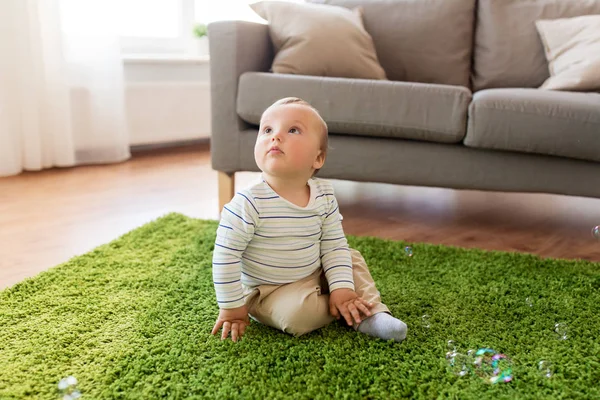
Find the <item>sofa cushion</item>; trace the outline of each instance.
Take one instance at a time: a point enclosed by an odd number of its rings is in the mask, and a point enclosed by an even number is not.
[[[263,1],[249,5],[253,10],[269,23],[269,32],[276,52],[272,66],[272,72],[279,73],[371,79],[386,79],[385,73],[378,61],[372,39],[363,26],[360,10],[350,10],[334,6],[275,1]]]
[[[545,91],[537,89],[490,89],[475,93],[469,109],[469,118],[468,129],[464,144],[470,147],[531,153],[559,156],[592,161],[600,161],[600,94],[553,91]]]
[[[309,0],[314,3],[322,3],[352,8],[360,6],[363,10],[363,24],[373,39],[379,60],[389,80],[456,85],[470,87],[470,76],[475,6],[475,0]]]
[[[546,80],[542,86],[542,89],[582,91],[600,91],[600,15],[590,15],[578,17],[549,20],[536,20],[536,26],[542,40],[549,65],[550,78]]]
[[[241,75],[238,88],[237,109],[238,115],[247,122],[258,125],[263,111],[274,102],[283,97],[294,96],[302,98],[312,104],[320,113],[327,123],[331,133],[366,136],[403,138],[445,143],[456,143],[462,141],[465,133],[467,109],[472,96],[468,89],[458,86],[341,78],[320,77],[252,72],[248,72]]]
[[[535,20],[565,18],[593,14],[600,14],[600,0],[479,0],[475,35],[473,87],[475,91],[490,88],[505,88],[510,87],[533,88],[539,87],[549,76],[548,65],[541,40],[535,26]]]

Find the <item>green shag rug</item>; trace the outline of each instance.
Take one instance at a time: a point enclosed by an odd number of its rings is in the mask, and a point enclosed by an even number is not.
[[[404,254],[405,243],[369,238],[349,237],[350,244],[364,254],[383,299],[394,315],[408,323],[408,339],[402,343],[387,342],[359,334],[337,322],[298,339],[253,322],[241,342],[222,341],[209,333],[218,314],[211,277],[211,260],[217,222],[192,219],[178,214],[169,214],[93,251],[0,292],[0,399],[58,398],[57,382],[68,375],[76,376],[84,399],[137,398],[215,398],[230,399],[315,398],[382,399],[406,398],[505,399],[600,398],[600,265],[591,262],[545,260],[529,255],[471,250],[414,243],[412,259]],[[447,340],[454,340],[460,352],[489,346],[512,360],[513,381],[492,385],[474,373],[456,376],[446,362]],[[547,379],[537,368],[541,359],[553,362],[553,375]],[[553,329],[556,323],[566,324],[568,338],[562,341]],[[423,326],[422,315],[430,315],[430,327]]]

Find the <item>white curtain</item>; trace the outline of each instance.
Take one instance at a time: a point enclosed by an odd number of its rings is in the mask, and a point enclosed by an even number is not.
[[[123,70],[117,33],[110,31],[111,22],[108,4],[111,0],[84,0],[86,13],[78,14],[78,23],[89,28],[85,31],[71,29],[60,19],[65,7],[74,7],[76,2],[64,0],[0,0],[0,177],[18,174],[24,170],[35,171],[47,168],[123,161],[130,158],[124,98]]]

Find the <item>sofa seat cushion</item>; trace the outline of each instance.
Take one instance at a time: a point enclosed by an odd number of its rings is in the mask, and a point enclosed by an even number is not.
[[[464,144],[470,147],[531,153],[559,156],[592,161],[600,161],[600,94],[552,91],[533,89],[490,89],[475,93],[469,109],[469,120],[468,129]]]
[[[328,125],[329,131],[336,134],[401,138],[443,143],[457,143],[462,141],[465,135],[467,111],[471,98],[470,90],[456,86],[373,80],[308,76],[252,72],[248,72],[241,75],[238,88],[237,112],[241,119],[252,124],[259,125],[261,116],[265,109],[278,99],[291,96],[299,97],[311,103],[320,113]]]

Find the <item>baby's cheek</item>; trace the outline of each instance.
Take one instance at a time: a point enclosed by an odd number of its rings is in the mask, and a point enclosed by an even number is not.
[[[313,160],[309,151],[308,151],[304,150],[298,152],[296,157],[294,161],[296,166],[299,167],[305,167],[308,165],[312,165]]]

